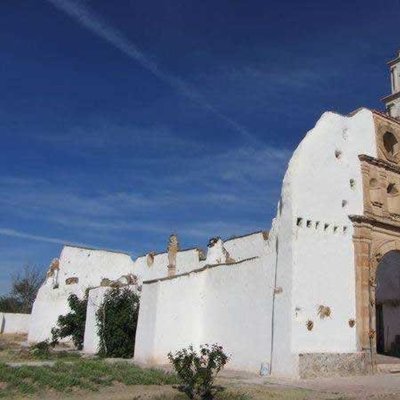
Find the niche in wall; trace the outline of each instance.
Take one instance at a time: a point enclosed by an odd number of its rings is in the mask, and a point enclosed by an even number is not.
[[[394,214],[400,216],[400,193],[398,187],[399,186],[395,183],[393,182],[388,184],[386,191],[387,191],[387,198],[388,210],[390,214]]]

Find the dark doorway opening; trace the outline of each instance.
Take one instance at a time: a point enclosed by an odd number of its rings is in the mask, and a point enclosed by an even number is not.
[[[375,300],[376,320],[376,349],[377,353],[396,357],[400,357],[400,252],[396,251],[390,251],[383,257],[378,266],[376,276],[376,296]]]

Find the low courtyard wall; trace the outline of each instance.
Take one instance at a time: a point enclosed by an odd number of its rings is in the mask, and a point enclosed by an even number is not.
[[[5,334],[11,334],[15,333],[22,334],[28,334],[31,318],[31,314],[7,313],[0,313],[0,333]]]
[[[217,343],[222,346],[231,359],[227,368],[258,372],[262,364],[268,365],[270,361],[272,300],[273,291],[272,278],[272,268],[266,264],[265,257],[245,260],[237,263],[209,266],[184,274],[169,278],[144,282],[141,300],[135,350],[135,360],[140,363],[151,365],[160,365],[168,363],[167,354],[192,344],[195,348],[200,345]]]

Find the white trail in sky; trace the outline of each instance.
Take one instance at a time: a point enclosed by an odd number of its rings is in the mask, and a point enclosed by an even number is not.
[[[49,237],[31,234],[6,228],[0,228],[0,235],[5,236],[17,238],[27,239],[36,241],[40,241],[49,243],[58,244],[65,245],[63,244],[77,245],[87,247],[91,247],[89,246],[85,246],[81,244],[78,244],[71,242],[58,238]]]
[[[259,140],[254,136],[244,127],[231,118],[220,112],[216,107],[211,104],[194,88],[189,84],[178,77],[164,71],[119,30],[111,25],[100,16],[96,12],[81,1],[77,0],[46,0],[51,4],[68,15],[82,26],[103,39],[129,57],[137,62],[144,68],[150,72],[160,80],[171,87],[181,95],[189,99],[222,120],[251,144],[260,144]]]

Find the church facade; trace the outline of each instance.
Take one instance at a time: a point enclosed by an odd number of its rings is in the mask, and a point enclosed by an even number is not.
[[[270,232],[261,232],[225,241],[218,238],[210,240],[206,254],[197,249],[179,251],[176,238],[171,238],[167,253],[146,255],[134,261],[128,256],[105,251],[65,247],[57,263],[50,268],[47,281],[40,290],[34,306],[29,338],[31,342],[46,339],[59,314],[67,309],[66,300],[70,292],[82,295],[87,288],[106,287],[110,280],[118,280],[141,288],[141,301],[135,351],[136,362],[152,365],[167,364],[167,353],[191,344],[220,343],[231,356],[230,368],[264,373],[276,376],[299,377],[369,373],[375,370],[381,354],[400,356],[400,256],[400,52],[398,57],[389,63],[393,94],[384,98],[386,113],[361,108],[347,116],[330,112],[324,113],[313,129],[308,132],[292,156],[283,181],[281,196]],[[87,328],[88,343],[97,330],[92,326]]]

